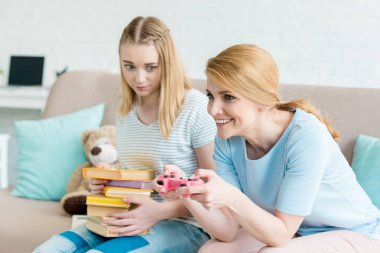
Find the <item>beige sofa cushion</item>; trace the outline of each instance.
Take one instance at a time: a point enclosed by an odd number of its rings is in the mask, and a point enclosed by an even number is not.
[[[0,189],[0,215],[1,219],[0,226],[0,253],[14,253],[31,252],[34,248],[54,235],[62,232],[70,228],[71,224],[71,218],[63,212],[58,202],[48,201],[39,201],[19,198],[10,196],[10,190],[4,189]]]

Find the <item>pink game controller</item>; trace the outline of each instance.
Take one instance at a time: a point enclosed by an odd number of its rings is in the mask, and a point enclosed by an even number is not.
[[[201,185],[205,183],[202,179],[191,179],[175,178],[175,175],[160,175],[158,181],[157,179],[157,184],[161,185],[164,187],[165,191],[164,193],[166,193],[172,190],[175,190],[180,187],[187,186],[192,186]],[[183,197],[190,197],[191,194],[183,194]]]

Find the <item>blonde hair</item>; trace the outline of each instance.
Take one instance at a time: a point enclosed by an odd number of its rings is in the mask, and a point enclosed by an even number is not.
[[[328,120],[324,118],[316,108],[310,104],[310,102],[304,99],[299,99],[288,102],[281,102],[279,95],[279,73],[277,65],[271,55],[264,50],[254,45],[244,44],[239,44],[226,49],[216,56],[208,60],[206,69],[206,73],[216,79],[223,88],[234,91],[259,104],[263,105],[272,106],[278,110],[289,111],[299,108],[316,116],[321,122],[325,124],[330,133],[335,140],[339,139],[340,135],[332,126]]]
[[[178,58],[170,32],[166,25],[156,17],[142,17],[140,16],[133,19],[124,29],[119,42],[119,57],[120,55],[120,47],[126,43],[139,44],[148,44],[152,43],[155,47],[159,56],[159,64],[161,68],[160,93],[158,109],[158,121],[161,133],[166,140],[169,136],[176,119],[179,114],[182,107],[185,94],[187,90],[191,89],[191,84],[189,80],[186,76],[183,67]],[[123,74],[121,61],[120,63],[121,75],[121,100],[119,110],[120,115],[128,114],[136,100],[136,94],[128,84]]]

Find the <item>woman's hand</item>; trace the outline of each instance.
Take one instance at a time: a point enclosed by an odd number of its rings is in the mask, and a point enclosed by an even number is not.
[[[165,194],[165,189],[162,185],[157,183],[158,179],[159,181],[160,179],[161,174],[154,179],[152,184],[154,189],[162,196],[166,198],[172,199],[176,199],[181,198],[181,194],[180,194],[176,191],[170,191],[166,193]],[[168,165],[164,165],[163,169],[164,175],[166,175],[169,177],[175,176],[173,177],[177,178],[185,178],[186,174],[176,165],[170,164],[166,164]]]
[[[108,180],[101,179],[97,179],[91,178],[89,180],[89,188],[92,194],[96,194],[101,193],[105,185],[107,184]]]
[[[234,200],[233,193],[239,191],[235,187],[231,185],[226,182],[221,178],[212,170],[203,169],[199,169],[195,174],[194,178],[200,178],[204,180],[206,184],[196,186],[182,187],[179,191],[180,194],[191,194],[190,198],[199,202],[208,210],[218,209],[224,207],[228,206],[230,202]]]
[[[107,216],[117,219],[104,219],[103,222],[109,225],[119,226],[121,228],[115,228],[109,232],[123,236],[129,236],[138,235],[148,230],[158,222],[161,221],[160,214],[160,203],[151,199],[147,199],[140,197],[127,197],[123,199],[126,202],[135,204],[137,207],[131,210],[124,212],[115,213],[111,213]]]

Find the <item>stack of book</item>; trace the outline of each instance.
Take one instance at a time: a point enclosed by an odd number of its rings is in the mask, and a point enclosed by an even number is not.
[[[129,203],[123,201],[123,198],[129,196],[136,196],[144,198],[149,198],[152,191],[152,181],[155,175],[154,170],[133,170],[125,169],[103,168],[94,168],[83,168],[83,176],[88,178],[105,179],[109,180],[107,184],[103,189],[102,194],[94,194],[88,195],[86,200],[87,208],[87,216],[86,227],[93,232],[106,237],[118,237],[118,234],[113,234],[108,231],[115,227],[103,223],[103,220],[112,218],[106,216],[110,213],[115,212],[122,212],[130,210],[133,208],[133,204]]]

